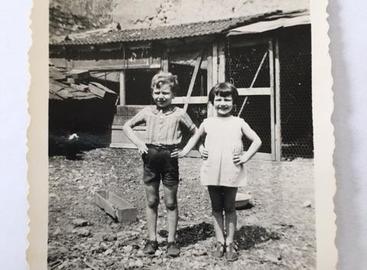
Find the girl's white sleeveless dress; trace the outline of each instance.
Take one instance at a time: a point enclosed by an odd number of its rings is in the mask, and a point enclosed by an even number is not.
[[[208,159],[203,161],[201,169],[201,183],[206,186],[211,185],[216,185],[234,187],[246,186],[247,182],[247,175],[245,165],[236,166],[233,162],[233,153],[243,153],[243,145],[242,140],[243,134],[241,128],[244,122],[242,118],[232,116],[228,117],[212,117],[204,120],[203,125],[206,134],[205,143],[205,147],[208,151]]]

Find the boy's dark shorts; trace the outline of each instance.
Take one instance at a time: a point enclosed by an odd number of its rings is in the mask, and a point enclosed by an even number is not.
[[[148,153],[142,155],[144,165],[143,180],[145,184],[149,184],[153,182],[158,182],[162,179],[162,183],[166,186],[173,186],[178,185],[179,179],[178,158],[172,158],[171,154],[173,150],[177,149],[176,145],[165,146],[147,145],[148,149]]]

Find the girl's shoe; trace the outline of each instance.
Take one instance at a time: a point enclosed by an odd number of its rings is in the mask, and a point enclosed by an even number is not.
[[[235,243],[231,242],[233,243],[228,244],[226,248],[225,256],[227,260],[228,261],[232,262],[237,260],[239,256],[238,253],[238,247]]]
[[[212,251],[212,256],[219,258],[223,257],[224,254],[226,249],[225,244],[222,243],[218,241],[218,242],[215,243],[213,253]]]
[[[143,249],[144,254],[148,255],[152,255],[155,254],[155,253],[158,248],[158,242],[156,241],[151,240],[147,240],[145,245]]]

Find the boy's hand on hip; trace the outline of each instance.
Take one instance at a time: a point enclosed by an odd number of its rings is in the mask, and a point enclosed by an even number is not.
[[[137,145],[139,154],[145,154],[143,153],[147,154],[148,153],[148,149],[145,143],[140,143],[142,144]]]
[[[175,158],[179,157],[179,154],[180,152],[178,148],[174,149],[171,153],[171,157],[173,158]]]
[[[238,166],[247,162],[249,159],[246,155],[240,154],[233,154],[233,161],[236,166]]]

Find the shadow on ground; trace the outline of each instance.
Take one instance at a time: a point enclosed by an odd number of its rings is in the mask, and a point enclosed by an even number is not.
[[[259,226],[252,225],[250,226],[242,226],[237,232],[236,230],[235,240],[237,243],[240,250],[245,250],[249,249],[253,247],[257,244],[265,242],[271,240],[278,240],[280,239],[280,235],[276,232],[272,232],[264,228]]]
[[[177,231],[178,241],[181,247],[184,247],[188,246],[193,245],[200,241],[206,240],[207,238],[214,237],[214,229],[212,224],[209,224],[205,222],[202,222],[202,223],[182,228]],[[168,236],[168,232],[165,230],[161,230],[158,232],[161,237],[165,237],[166,238]]]
[[[243,226],[236,232],[235,236],[235,240],[237,243],[240,250],[246,250],[251,248],[258,244],[271,240],[280,240],[280,236],[277,232],[272,232],[262,227],[258,226],[250,225],[252,226]],[[202,241],[215,236],[214,229],[213,225],[203,222],[202,223],[182,228],[177,231],[178,239],[180,246],[184,247],[196,244],[197,242]],[[163,237],[167,237],[168,233],[166,230],[160,230],[159,235]]]

